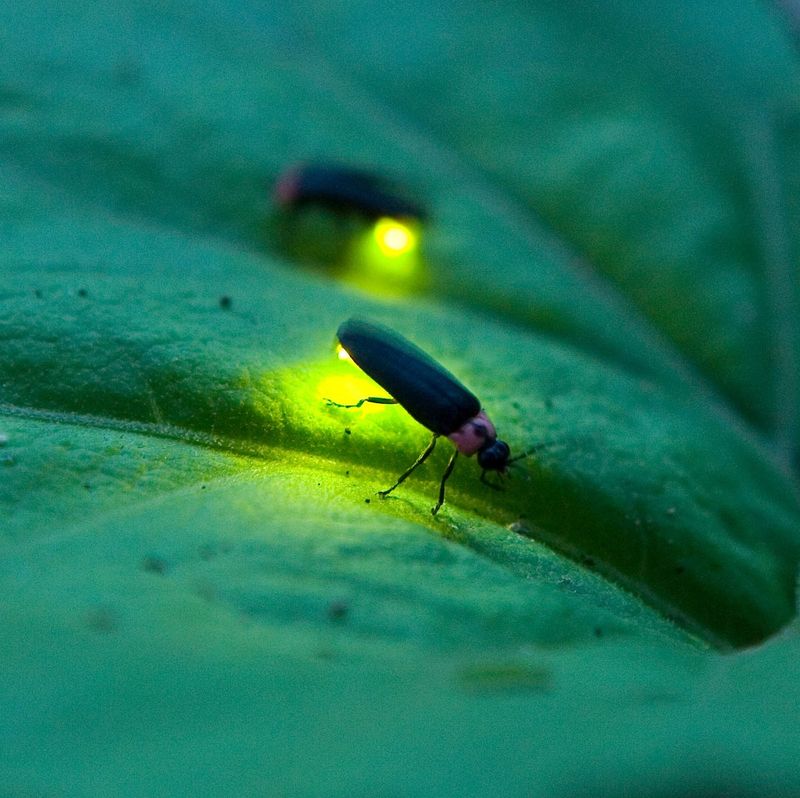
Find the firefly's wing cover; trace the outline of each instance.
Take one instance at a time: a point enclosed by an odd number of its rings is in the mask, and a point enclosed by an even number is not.
[[[281,182],[285,187],[280,192],[291,205],[319,204],[335,210],[356,210],[370,218],[385,216],[401,218],[414,218],[424,221],[426,214],[421,206],[395,191],[377,176],[365,171],[334,165],[317,164],[307,166],[291,173],[289,178],[283,178]]]
[[[389,328],[359,319],[349,319],[340,325],[337,335],[342,346],[361,369],[379,384],[420,423],[437,434],[447,435],[458,429],[468,420],[478,414],[481,408],[478,398],[439,363],[412,343]]]

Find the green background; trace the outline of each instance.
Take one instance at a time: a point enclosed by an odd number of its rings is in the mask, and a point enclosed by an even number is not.
[[[798,18],[782,3],[553,2],[478,4],[272,3],[49,3],[0,3],[0,656],[0,775],[2,795],[547,796],[800,795],[800,627],[795,619],[800,538],[798,489],[800,148]],[[321,387],[350,373],[331,353],[337,324],[355,313],[389,324],[419,344],[475,391],[515,454],[548,444],[518,464],[501,493],[482,486],[475,462],[460,460],[439,516],[429,514],[449,444],[385,502],[376,497],[423,449],[428,434],[399,408],[350,412],[324,406]],[[400,292],[341,278],[360,265],[344,238],[369,233],[312,213],[288,248],[270,189],[287,165],[319,158],[370,168],[406,184],[431,210],[417,276]],[[338,251],[339,269],[317,261]]]

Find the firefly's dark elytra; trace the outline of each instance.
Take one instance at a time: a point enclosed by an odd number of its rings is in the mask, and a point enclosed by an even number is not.
[[[456,448],[441,480],[438,504],[433,509],[434,515],[444,503],[445,482],[452,471],[459,452],[467,456],[477,455],[482,470],[481,479],[485,481],[485,471],[494,470],[503,473],[510,462],[510,450],[506,443],[497,439],[495,428],[482,408],[479,399],[445,368],[417,346],[389,328],[360,319],[349,319],[340,325],[337,335],[343,348],[360,368],[386,390],[392,398],[367,397],[352,405],[342,405],[328,400],[329,404],[342,407],[359,407],[365,402],[399,403],[412,417],[434,434],[431,441],[415,463],[400,476],[395,484],[379,494],[385,496],[405,480],[432,452],[439,436],[447,436]]]
[[[339,326],[337,336],[342,346],[358,366],[381,386],[418,422],[438,435],[449,435],[480,412],[480,402],[459,380],[420,348],[388,328],[358,319],[350,319]]]
[[[319,205],[335,211],[354,211],[369,219],[388,217],[425,221],[427,214],[419,204],[402,195],[379,176],[363,170],[332,164],[312,164],[290,169],[278,180],[275,191],[277,200],[285,207],[298,208],[308,205]]]

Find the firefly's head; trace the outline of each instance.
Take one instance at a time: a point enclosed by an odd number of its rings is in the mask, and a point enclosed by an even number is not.
[[[504,472],[508,463],[510,455],[510,447],[502,440],[495,439],[493,440],[487,440],[486,444],[477,454],[478,465],[485,471],[495,470],[500,472]]]
[[[459,429],[448,435],[460,452],[468,457],[476,453],[479,465],[485,471],[494,470],[500,472],[504,472],[509,461],[510,449],[506,443],[497,439],[495,428],[482,409],[476,416],[470,419]]]

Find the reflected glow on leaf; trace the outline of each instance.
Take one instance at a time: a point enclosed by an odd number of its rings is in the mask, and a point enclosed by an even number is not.
[[[323,378],[318,384],[317,395],[320,401],[330,400],[342,404],[354,404],[361,399],[371,396],[383,396],[387,394],[363,374],[349,373],[347,374],[332,374]],[[369,403],[364,403],[359,409],[342,410],[343,412],[356,413],[363,415],[383,412],[389,407],[394,406]]]
[[[318,385],[318,397],[323,400],[330,400],[342,404],[354,404],[365,397],[386,396],[385,391],[364,373],[360,369],[341,344],[337,342],[335,350],[338,360],[349,363],[352,368],[345,367],[345,372],[328,375],[321,380]],[[364,403],[358,410],[365,415],[384,410],[388,406],[372,403]],[[349,408],[351,412],[357,409]]]

